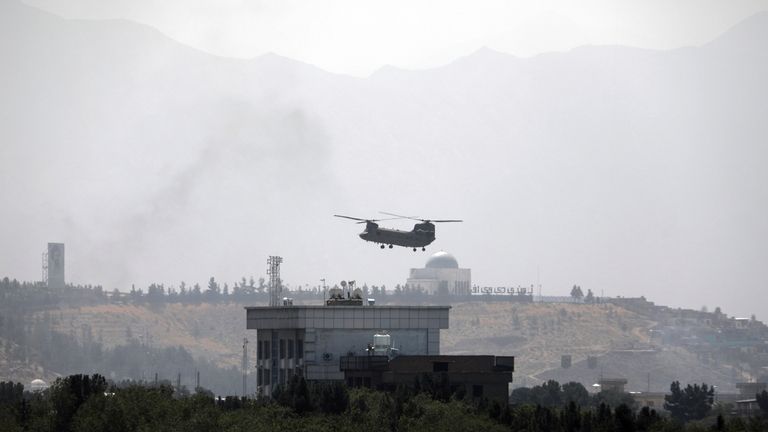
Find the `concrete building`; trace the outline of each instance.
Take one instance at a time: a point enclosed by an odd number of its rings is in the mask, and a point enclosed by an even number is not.
[[[428,260],[424,268],[414,268],[410,270],[410,277],[407,279],[406,286],[412,289],[421,289],[430,294],[470,295],[472,287],[471,282],[471,269],[459,268],[458,262],[454,256],[444,251],[440,251],[432,255]]]
[[[277,384],[284,384],[294,374],[302,375],[308,380],[344,380],[344,375],[339,366],[341,356],[366,356],[372,348],[374,334],[385,333],[390,336],[392,348],[402,355],[439,355],[440,329],[448,329],[450,306],[372,306],[348,301],[336,302],[329,300],[328,305],[307,306],[291,305],[263,307],[246,307],[247,329],[257,330],[257,382],[262,394],[271,394]]]
[[[743,399],[755,398],[756,395],[764,391],[768,390],[768,383],[764,382],[738,382],[736,385],[742,400]]]
[[[372,356],[345,356],[341,358],[340,367],[344,374],[348,387],[364,387],[392,391],[400,385],[413,387],[417,379],[424,376],[429,377],[432,383],[439,386],[444,385],[451,394],[460,392],[472,399],[486,398],[492,401],[497,401],[503,405],[508,404],[509,384],[513,380],[514,356],[471,355],[467,356],[457,355],[423,356],[402,355],[391,359],[386,356],[370,355]]]
[[[46,281],[49,288],[54,289],[63,289],[65,286],[65,248],[63,243],[48,243],[47,248],[47,264],[45,268],[47,272],[47,277]]]

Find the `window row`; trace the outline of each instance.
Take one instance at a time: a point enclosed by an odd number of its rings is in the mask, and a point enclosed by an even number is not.
[[[281,368],[277,370],[277,380],[274,384],[287,384],[287,379],[294,375],[303,375],[303,368],[295,368],[289,369]],[[260,366],[257,370],[257,385],[268,385],[272,384],[272,380],[271,369],[267,369]]]
[[[303,340],[299,339],[295,340],[289,339],[279,339],[279,346],[277,354],[279,359],[303,359],[304,349],[303,344]],[[257,359],[259,360],[272,358],[272,353],[270,350],[270,341],[258,341],[257,348]]]

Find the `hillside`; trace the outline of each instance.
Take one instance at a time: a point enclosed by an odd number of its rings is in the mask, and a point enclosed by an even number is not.
[[[234,303],[226,304],[203,304],[197,305],[168,304],[160,307],[125,305],[107,305],[87,306],[71,309],[62,309],[52,312],[54,326],[57,331],[74,335],[82,341],[84,337],[92,337],[106,347],[113,347],[125,344],[128,340],[133,338],[157,347],[182,346],[194,356],[206,358],[222,366],[240,366],[242,355],[242,340],[249,335],[245,329],[245,312],[242,305]]]
[[[694,355],[682,349],[665,348],[650,342],[649,332],[657,323],[635,312],[610,304],[593,305],[571,304],[524,304],[501,302],[465,302],[452,305],[449,331],[442,331],[441,352],[445,354],[491,354],[516,356],[515,385],[532,385],[544,379],[578,380],[588,386],[595,382],[600,372],[628,377],[639,387],[645,388],[647,372],[655,371],[653,388],[663,390],[674,376],[684,382],[700,380],[702,376],[719,377],[718,385],[723,389],[731,388],[732,371],[728,368],[705,365]],[[195,356],[206,358],[222,366],[239,366],[242,353],[242,339],[249,336],[244,323],[245,313],[240,303],[190,305],[169,304],[163,307],[148,307],[128,305],[101,305],[59,310],[53,313],[55,329],[81,337],[89,335],[109,347],[125,344],[129,337],[147,340],[151,346],[182,346]],[[572,355],[574,366],[567,370],[559,370],[561,355]],[[589,370],[586,365],[587,356],[599,356],[600,370]],[[633,363],[617,359],[634,349],[645,352],[640,356],[631,356]],[[255,355],[254,346],[250,344],[251,358]]]
[[[571,354],[575,360],[590,355],[601,355],[614,349],[648,344],[647,330],[656,324],[637,314],[612,305],[534,304],[472,302],[455,304],[451,312],[451,327],[443,335],[441,348],[443,352],[460,354],[481,353],[516,355],[516,377],[531,377],[560,365],[561,355]]]
[[[646,329],[654,324],[633,313],[612,305],[574,305],[495,303],[469,302],[454,304],[451,313],[449,330],[442,332],[441,352],[457,354],[486,353],[518,356],[517,369],[519,373],[533,375],[559,365],[561,354],[579,356],[601,354],[614,348],[642,344],[648,341]],[[243,305],[231,303],[191,305],[170,304],[160,308],[144,307],[129,305],[102,305],[60,310],[53,314],[55,327],[58,331],[78,335],[87,327],[92,336],[108,347],[125,344],[129,328],[132,338],[149,338],[150,345],[167,346],[181,345],[196,356],[202,356],[224,365],[240,365],[242,338],[247,336]]]

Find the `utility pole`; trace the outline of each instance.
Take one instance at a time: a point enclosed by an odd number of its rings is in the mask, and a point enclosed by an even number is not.
[[[248,363],[248,350],[247,352],[248,339],[244,337],[243,342],[243,347],[242,370],[242,384],[243,388],[242,393],[243,398],[245,398],[247,394],[247,385]]]

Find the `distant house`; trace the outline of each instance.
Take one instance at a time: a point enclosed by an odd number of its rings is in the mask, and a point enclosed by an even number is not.
[[[664,410],[665,396],[668,394],[664,392],[633,392],[629,394],[631,394],[637,403],[638,409],[646,407],[659,411]]]
[[[603,378],[598,381],[601,391],[616,391],[621,393],[625,393],[625,387],[628,382],[628,380],[624,378]]]

